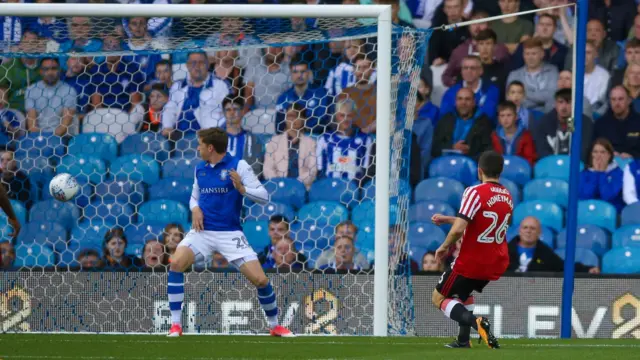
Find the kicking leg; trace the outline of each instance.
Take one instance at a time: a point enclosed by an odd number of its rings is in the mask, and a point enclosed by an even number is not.
[[[269,280],[266,276],[258,260],[248,257],[231,262],[239,268],[240,272],[257,288],[259,302],[267,318],[270,329],[270,335],[275,336],[288,337],[295,336],[289,330],[278,324],[278,310],[275,292]]]
[[[170,269],[168,275],[168,285],[167,290],[172,321],[172,325],[168,336],[173,337],[182,336],[182,331],[181,321],[182,313],[182,304],[184,300],[184,271],[193,264],[195,257],[194,253],[188,246],[179,246],[174,254],[170,257]]]

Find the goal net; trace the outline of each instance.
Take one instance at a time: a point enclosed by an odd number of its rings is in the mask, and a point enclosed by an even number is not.
[[[196,130],[222,126],[229,135],[228,154],[247,161],[270,192],[270,204],[258,205],[244,199],[243,230],[276,288],[282,323],[300,334],[373,335],[374,309],[374,270],[388,272],[388,329],[391,334],[413,333],[413,310],[407,212],[411,198],[410,149],[417,94],[428,33],[393,26],[391,67],[390,114],[376,113],[378,39],[376,19],[337,18],[131,17],[79,17],[21,18],[21,31],[1,43],[3,60],[0,70],[0,113],[2,117],[2,175],[23,228],[16,240],[10,238],[11,227],[3,220],[2,245],[5,271],[0,273],[0,331],[163,333],[170,325],[166,286],[167,259],[191,227],[189,202],[198,156]],[[186,274],[184,321],[186,333],[264,333],[267,325],[252,288],[217,252]],[[375,178],[389,177],[389,269],[375,267],[375,233],[388,224],[375,224]],[[66,203],[53,199],[48,190],[53,175],[70,172],[82,186],[75,199]],[[376,174],[376,145],[385,136],[390,138],[391,172]],[[380,123],[390,122],[390,133],[377,132]]]

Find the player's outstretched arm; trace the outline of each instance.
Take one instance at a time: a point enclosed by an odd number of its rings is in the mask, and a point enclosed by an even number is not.
[[[9,222],[13,229],[13,232],[9,235],[14,238],[20,233],[21,225],[18,220],[16,216],[9,198],[4,186],[0,185],[0,207],[8,217]]]
[[[436,252],[436,260],[443,262],[447,256],[449,252],[449,248],[459,240],[462,236],[468,224],[467,220],[461,217],[457,217],[453,223],[453,225],[446,238],[444,242],[438,249]]]
[[[232,180],[234,181],[234,185],[239,192],[253,201],[260,204],[265,204],[269,202],[269,195],[266,189],[262,184],[253,171],[250,165],[245,160],[240,160],[238,163],[238,167],[235,171],[231,171]],[[234,172],[238,175],[234,175]]]
[[[445,224],[453,225],[455,221],[456,217],[452,216],[448,216],[440,214],[434,214],[431,219],[431,220],[435,225],[439,226]]]

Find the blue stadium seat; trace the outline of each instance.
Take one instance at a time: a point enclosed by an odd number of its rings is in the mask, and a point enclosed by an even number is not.
[[[288,178],[274,178],[264,183],[265,187],[269,193],[271,201],[284,204],[291,206],[295,209],[301,208],[306,202],[306,189],[304,185],[296,179]]]
[[[596,225],[609,231],[610,232],[614,232],[617,227],[617,212],[615,207],[611,204],[605,201],[599,200],[583,200],[578,202],[578,224],[587,224]]]
[[[619,248],[614,248],[606,253],[603,257],[602,262],[602,273],[607,274],[636,274],[640,273],[640,247],[617,247]]]
[[[74,203],[70,202],[62,202],[55,200],[44,200],[33,205],[29,213],[29,222],[56,222],[62,225],[66,229],[70,230],[75,226],[80,218],[80,211]]]
[[[256,253],[261,252],[266,246],[270,245],[271,241],[268,232],[268,221],[247,221],[242,225],[244,233],[249,243],[253,248]]]
[[[143,183],[139,182],[125,181],[107,180],[100,183],[95,186],[95,198],[105,202],[116,202],[125,204],[129,203],[136,206],[140,204],[144,201],[145,187]],[[165,195],[171,196],[170,192]]]
[[[95,156],[105,161],[110,162],[118,156],[118,145],[116,139],[112,135],[103,133],[83,133],[72,138],[69,143],[68,150],[68,154],[83,154]]]
[[[83,208],[91,202],[95,191],[95,186],[91,183],[90,183],[86,177],[81,177],[76,179],[80,187],[80,189],[77,195],[73,198],[73,202],[79,207]],[[42,200],[51,200],[55,199],[51,196],[49,189],[50,179],[42,186],[41,194]]]
[[[460,208],[461,199],[465,188],[463,184],[453,179],[445,178],[430,178],[421,181],[417,186],[414,192],[415,196],[415,202],[418,202],[426,200],[439,200],[447,203],[455,209]]]
[[[159,200],[152,200],[141,205],[138,211],[138,219],[139,223],[148,222],[164,223],[166,224],[174,222],[181,223],[188,221],[190,212],[185,204],[171,200],[161,199]]]
[[[327,224],[334,225],[334,226],[343,221],[347,220],[349,215],[348,211],[346,207],[336,202],[320,201],[312,202],[305,205],[298,211],[298,219],[301,221],[309,220]]]
[[[444,231],[437,226],[429,222],[416,222],[410,224],[408,236],[411,247],[416,246],[434,251],[444,242],[446,235]]]
[[[25,267],[47,267],[55,265],[55,256],[52,249],[43,245],[32,243],[30,244],[19,244],[16,248],[16,255],[15,266],[20,267],[24,266]]]
[[[124,232],[128,242],[128,248],[132,249],[139,245],[143,245],[149,240],[155,240],[162,241],[163,231],[164,233],[164,227],[168,223],[156,222],[147,222],[149,223],[133,224],[128,225],[124,228]]]
[[[65,244],[59,241],[60,247],[55,247],[54,252],[58,260],[57,265],[59,267],[66,267],[68,266],[73,267],[77,267],[81,265],[76,261],[77,252],[78,253],[81,245],[78,242],[73,240],[70,240]]]
[[[600,267],[600,262],[599,257],[592,251],[588,249],[582,248],[576,248],[575,259],[575,263],[580,263],[586,266],[593,267]],[[564,260],[565,258],[565,248],[557,249],[554,252]]]
[[[534,173],[535,178],[554,178],[569,181],[570,159],[568,155],[550,155],[552,156],[547,156],[541,159],[535,164]],[[582,161],[580,167],[581,171],[584,167]]]
[[[107,169],[105,162],[96,156],[81,154],[69,154],[61,159],[60,163],[56,169],[56,173],[68,173],[70,174],[79,180],[87,180],[95,185],[106,179]]]
[[[356,226],[360,227],[359,223],[360,224],[370,221],[375,218],[375,203],[372,201],[364,201],[354,208],[351,213],[351,218]]]
[[[111,175],[117,180],[128,181],[142,181],[150,185],[156,184],[160,177],[160,166],[153,158],[145,155],[139,155],[133,154],[119,157],[112,163],[110,171]]]
[[[244,221],[268,221],[272,215],[281,215],[287,218],[290,222],[294,220],[295,216],[294,210],[290,206],[280,203],[272,202],[264,205],[258,204],[253,204],[245,208],[246,215]]]
[[[351,208],[358,204],[359,196],[359,188],[356,183],[340,179],[323,178],[325,179],[316,180],[312,185],[309,192],[309,202],[324,201],[330,201],[340,203],[344,205],[348,208]]]
[[[196,160],[183,158],[176,158],[174,159],[170,159],[164,162],[162,170],[164,178],[177,178],[194,179],[195,171],[196,166],[200,160]]]
[[[630,246],[640,246],[640,224],[636,225],[626,225],[616,230],[613,234],[612,244],[612,248]]]
[[[116,225],[112,223],[104,223],[100,221],[92,221],[84,220],[71,230],[71,241],[79,243],[81,248],[85,248],[92,247],[101,250],[105,234]]]
[[[546,201],[537,201],[526,201],[521,203],[514,209],[513,216],[513,224],[519,224],[526,216],[535,216],[541,223],[541,224],[549,227],[557,231],[563,230],[564,218],[564,214],[562,208],[558,205],[552,202]]]
[[[12,207],[17,218],[22,225],[26,223],[27,221],[27,211],[23,203],[19,201],[15,200],[10,200]],[[7,217],[4,212],[0,209],[0,224],[5,224],[7,221]]]
[[[114,202],[104,202],[98,198],[84,208],[84,217],[95,222],[95,218],[99,218],[106,223],[112,223],[120,227],[124,227],[133,222],[135,213],[133,207],[127,204],[122,204]]]
[[[24,157],[35,158],[42,157],[46,158],[57,157],[62,157],[66,151],[66,147],[62,138],[54,135],[53,133],[28,133],[17,143],[16,154],[19,157]]]
[[[374,200],[376,197],[375,193],[376,189],[375,185],[375,181],[368,181],[362,189],[362,200]],[[408,181],[401,179],[399,179],[398,183],[399,185],[397,190],[399,195],[407,195],[411,200],[412,191],[411,187]],[[390,184],[390,191],[396,191],[393,188],[394,184]]]
[[[435,214],[441,214],[449,216],[455,216],[455,210],[448,204],[444,202],[436,200],[428,200],[426,201],[422,201],[414,204],[409,207],[408,217],[409,223],[416,222],[431,222],[431,217]]]
[[[147,132],[137,134],[133,134],[126,137],[120,146],[121,156],[139,154],[148,156],[160,162],[164,161],[169,157],[170,145],[169,141],[160,133]]]
[[[532,171],[531,167],[528,161],[523,158],[516,156],[504,156],[504,167],[502,177],[510,180],[522,187],[531,179],[531,175]]]
[[[358,232],[356,238],[356,247],[363,252],[375,251],[375,221],[369,220],[371,221],[361,223],[358,225]]]
[[[433,159],[429,167],[429,177],[442,177],[451,178],[459,181],[465,185],[468,186],[474,183],[477,179],[477,164],[471,158],[460,155],[448,155]]]
[[[545,226],[541,226],[540,241],[541,241],[553,249],[555,247],[554,243],[555,237],[553,230]],[[507,241],[510,242],[517,236],[519,235],[519,224],[515,224],[510,225],[507,232]]]
[[[198,156],[197,145],[198,147],[198,140],[197,135],[193,134],[187,134],[182,138],[176,141],[175,141],[173,149],[171,153],[171,157],[176,158],[194,158]]]
[[[49,158],[45,157],[31,157],[19,156],[19,154],[15,154],[15,158],[18,164],[18,168],[26,172],[29,176],[31,180],[36,182],[39,186],[50,180],[54,175],[55,169]]]
[[[621,213],[621,226],[630,225],[640,225],[640,201],[635,203],[631,204],[624,207]]]
[[[302,244],[304,250],[316,250],[321,251],[327,249],[333,241],[334,227],[324,223],[318,223],[312,220],[308,221],[296,222],[292,229],[292,234],[296,242]]]
[[[193,181],[188,179],[180,178],[164,178],[157,182],[157,183],[150,187],[149,192],[149,200],[166,199],[177,201],[188,207],[193,187]]]
[[[567,207],[568,203],[569,185],[567,181],[559,179],[549,178],[539,178],[529,181],[524,188],[524,201],[538,200],[552,201],[565,208]]]
[[[49,246],[50,248],[54,248],[55,244],[60,241],[66,243],[68,236],[67,230],[61,225],[55,222],[32,222],[25,224],[18,236],[17,242],[25,244],[36,243]]]
[[[426,247],[410,244],[409,253],[411,260],[415,261],[419,266],[419,271],[422,271],[422,259],[425,254],[429,251]]]
[[[609,250],[609,241],[607,233],[600,227],[593,225],[580,225],[577,230],[576,241],[576,247],[581,248],[588,249],[594,252],[596,255],[601,256]],[[557,240],[557,248],[566,248],[566,229],[564,229],[558,233]]]

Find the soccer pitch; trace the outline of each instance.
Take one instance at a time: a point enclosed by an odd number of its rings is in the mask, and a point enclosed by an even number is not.
[[[492,350],[475,342],[473,349],[447,349],[442,346],[453,338],[429,338],[407,337],[382,338],[360,337],[302,337],[285,339],[262,336],[188,336],[170,339],[163,336],[113,335],[42,335],[2,334],[0,338],[0,359],[41,359],[142,360],[147,359],[162,360],[193,359],[197,360],[214,359],[411,359],[449,359],[453,358],[494,359],[604,359],[629,358],[629,354],[640,352],[640,345],[637,340],[598,340],[594,339],[550,340],[525,339],[501,341],[502,349]]]

